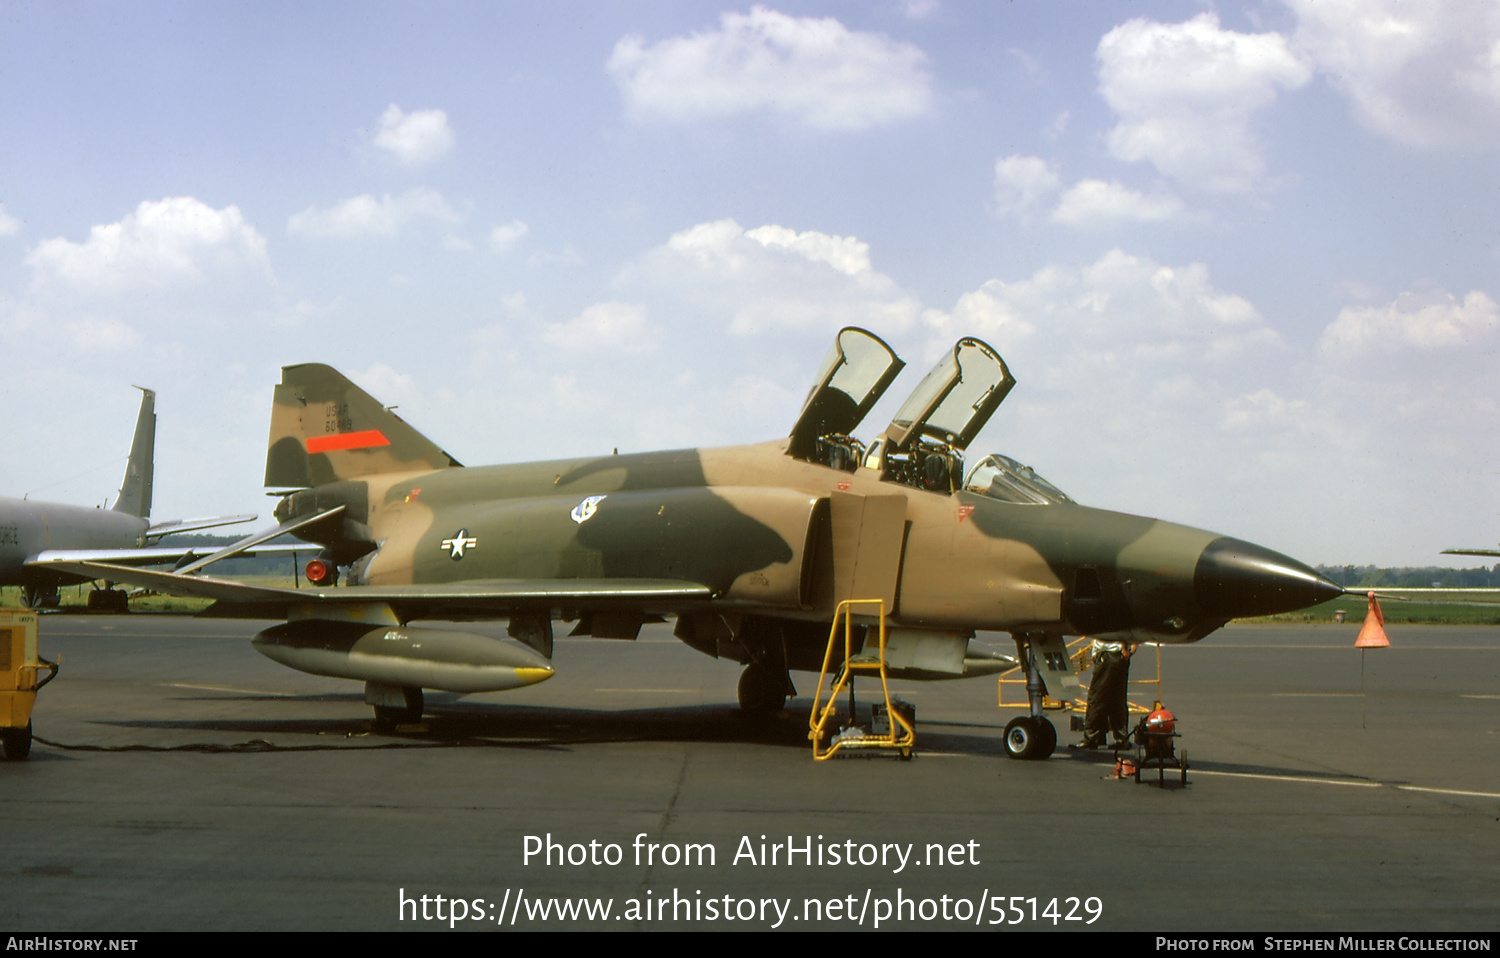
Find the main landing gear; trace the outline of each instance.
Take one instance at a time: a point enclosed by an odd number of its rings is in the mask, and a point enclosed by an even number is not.
[[[424,709],[424,700],[422,690],[416,687],[401,687],[372,682],[366,682],[365,701],[374,708],[374,728],[381,733],[392,733],[399,725],[416,723],[421,720]]]
[[[87,600],[87,608],[92,612],[98,612],[114,614],[123,614],[128,613],[128,594],[125,590],[110,588],[101,588],[89,592]]]
[[[767,713],[779,711],[784,705],[789,694],[794,694],[789,677],[784,671],[779,673],[766,665],[751,661],[743,671],[737,686],[739,708],[748,712]]]
[[[32,609],[51,608],[57,608],[61,604],[57,586],[53,585],[33,585],[24,586],[22,592],[22,600],[25,606]]]

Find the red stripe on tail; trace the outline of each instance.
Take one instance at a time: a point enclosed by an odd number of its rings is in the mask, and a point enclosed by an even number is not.
[[[377,447],[390,445],[390,442],[380,430],[366,430],[366,431],[346,433],[307,438],[306,447],[309,454],[333,451]]]

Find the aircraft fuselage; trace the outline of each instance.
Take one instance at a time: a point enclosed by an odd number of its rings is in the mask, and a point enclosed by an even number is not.
[[[345,505],[342,529],[316,538],[339,563],[351,562],[350,583],[380,586],[437,584],[490,579],[674,578],[703,583],[713,590],[712,610],[826,624],[841,598],[885,597],[893,626],[924,629],[1129,635],[1139,640],[1186,642],[1199,640],[1233,617],[1275,613],[1327,598],[1331,586],[1304,565],[1247,543],[1172,523],[1066,503],[1027,504],[999,501],[971,491],[931,491],[883,481],[873,469],[848,472],[787,457],[785,440],[747,446],[377,475],[315,487],[289,495],[277,510],[280,520]]]
[[[0,497],[0,585],[29,585],[84,581],[79,577],[24,566],[27,560],[47,550],[83,549],[128,549],[143,546],[148,520],[112,510]]]

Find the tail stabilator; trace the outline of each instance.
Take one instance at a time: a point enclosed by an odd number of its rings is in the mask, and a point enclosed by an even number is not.
[[[460,467],[460,463],[337,371],[321,363],[283,367],[283,381],[275,387],[265,477],[266,487],[303,488],[372,475]]]

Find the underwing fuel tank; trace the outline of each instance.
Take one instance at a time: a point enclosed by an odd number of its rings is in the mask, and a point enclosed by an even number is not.
[[[535,684],[555,674],[548,659],[527,646],[478,634],[441,629],[388,626],[372,627],[368,624],[303,618],[262,631],[251,640],[256,650],[274,661],[306,673],[400,686],[467,693],[509,690]]]

